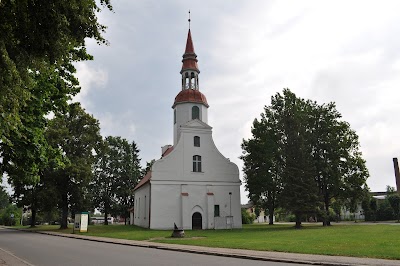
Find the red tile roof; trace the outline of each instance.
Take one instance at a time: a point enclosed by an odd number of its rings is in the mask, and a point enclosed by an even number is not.
[[[162,157],[165,157],[166,156],[173,151],[174,147],[172,146],[168,148],[162,155]]]
[[[185,50],[185,54],[191,53],[195,53],[194,50],[194,46],[192,41],[191,32],[189,28],[188,34],[186,46]]]
[[[207,100],[204,94],[203,94],[198,90],[189,89],[185,89],[185,90],[180,91],[176,97],[174,103],[172,107],[173,108],[179,103],[191,102],[192,103],[199,103],[203,104],[207,107],[209,107]]]
[[[135,190],[136,190],[147,183],[148,182],[150,181],[151,177],[151,171],[148,171],[146,174],[134,189]]]

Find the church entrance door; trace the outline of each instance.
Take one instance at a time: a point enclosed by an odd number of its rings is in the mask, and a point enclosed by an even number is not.
[[[202,216],[199,212],[195,212],[192,216],[192,230],[201,230],[202,228]]]

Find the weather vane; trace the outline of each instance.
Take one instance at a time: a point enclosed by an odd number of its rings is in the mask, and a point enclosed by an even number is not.
[[[190,9],[188,13],[189,13],[189,20],[188,18],[189,26],[189,30],[190,28],[190,21],[191,23],[190,14]]]

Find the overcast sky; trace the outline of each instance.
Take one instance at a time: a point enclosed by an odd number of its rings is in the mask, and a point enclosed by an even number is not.
[[[240,144],[243,138],[249,139],[252,122],[270,102],[271,96],[289,87],[297,96],[322,103],[335,102],[338,110],[360,137],[361,148],[370,173],[368,184],[372,191],[385,191],[387,185],[395,186],[392,157],[400,157],[400,126],[398,117],[400,112],[400,1],[211,1],[143,1],[113,0],[114,12],[104,11],[99,16],[100,21],[109,27],[105,36],[110,42],[110,46],[98,46],[93,41],[88,41],[88,50],[94,57],[94,61],[77,64],[78,75],[83,89],[77,98],[89,112],[99,119],[103,136],[121,136],[138,144],[143,166],[148,160],[160,158],[161,146],[173,143],[173,111],[171,107],[175,97],[181,89],[180,67],[188,30],[188,10],[191,9],[191,30],[200,70],[200,90],[206,95],[209,105],[209,123],[213,128],[214,141],[221,152],[242,169]],[[246,194],[242,188],[242,203],[247,202]]]

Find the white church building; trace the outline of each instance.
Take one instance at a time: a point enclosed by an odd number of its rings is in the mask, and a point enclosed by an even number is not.
[[[190,29],[189,28],[185,52],[183,56],[181,73],[182,79],[182,88],[175,98],[173,105],[173,146],[169,145],[162,147],[161,159],[155,161],[150,170],[134,189],[135,199],[134,210],[131,214],[131,223],[142,227],[154,229],[174,229],[174,224],[183,229],[217,229],[242,228],[241,212],[239,171],[237,166],[219,152],[213,141],[212,134],[212,128],[208,123],[208,104],[205,96],[199,90],[199,73],[197,56],[194,50]]]

